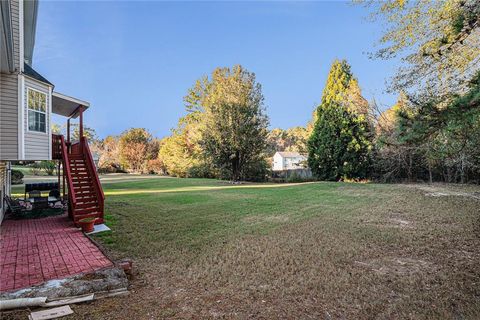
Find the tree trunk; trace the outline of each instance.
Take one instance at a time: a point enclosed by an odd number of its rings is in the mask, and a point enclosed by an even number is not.
[[[240,166],[239,152],[237,151],[236,150],[234,158],[232,160],[232,179],[234,182],[239,180]]]
[[[430,161],[428,161],[428,165],[429,179],[429,183],[432,184],[433,182],[432,174],[431,165]]]

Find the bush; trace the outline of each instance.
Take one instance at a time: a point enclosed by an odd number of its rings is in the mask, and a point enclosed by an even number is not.
[[[263,159],[258,159],[260,160],[250,163],[246,164],[243,171],[243,177],[242,177],[245,181],[258,182],[263,182],[267,180],[269,171],[267,162]]]
[[[156,158],[158,159],[152,159],[147,161],[147,166],[146,164],[147,172],[150,174],[159,174],[163,175],[166,174],[166,167],[163,162],[160,158]]]
[[[41,161],[39,164],[40,169],[44,171],[47,175],[51,176],[55,174],[54,173],[56,168],[56,163],[53,161]]]
[[[23,184],[23,180],[24,174],[19,170],[11,170],[11,181],[13,185],[22,184]]]
[[[97,172],[100,174],[119,173],[126,173],[126,171],[122,169],[119,165],[115,164],[110,164],[106,165],[104,164],[97,169]]]
[[[215,178],[216,176],[213,169],[211,167],[204,163],[201,164],[192,166],[192,167],[188,169],[187,176],[187,177],[192,178]]]
[[[41,175],[42,171],[40,167],[39,163],[35,163],[37,162],[30,164],[29,166],[31,170],[30,171],[32,175],[36,176]]]

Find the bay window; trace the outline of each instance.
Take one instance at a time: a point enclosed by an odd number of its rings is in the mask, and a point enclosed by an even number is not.
[[[47,95],[42,92],[28,88],[27,100],[28,112],[28,130],[31,131],[46,133],[46,123],[47,101]]]

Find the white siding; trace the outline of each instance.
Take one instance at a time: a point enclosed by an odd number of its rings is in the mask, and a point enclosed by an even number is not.
[[[14,160],[18,159],[18,75],[15,73],[11,74],[0,74],[0,160]],[[20,46],[20,25],[19,0],[10,0],[12,21],[14,56],[14,65],[17,72],[20,72],[20,61],[24,60],[19,58],[21,53]]]
[[[0,74],[0,160],[14,160],[18,158],[18,76],[15,74]]]
[[[307,160],[306,156],[301,155],[295,156],[288,156],[284,155],[280,154],[282,153],[276,152],[273,158],[273,164],[272,168],[274,171],[289,170],[299,169],[303,168],[303,162]]]
[[[50,105],[51,98],[49,86],[35,80],[25,77],[24,99],[24,138],[25,160],[47,160],[51,159],[50,147],[51,139],[49,132],[51,115],[49,109],[47,109],[46,116],[46,125],[47,131],[46,133],[30,131],[28,129],[28,101],[27,96],[29,88],[45,93],[47,96],[47,106]]]
[[[284,170],[284,158],[277,152],[276,152],[273,158],[273,170]]]

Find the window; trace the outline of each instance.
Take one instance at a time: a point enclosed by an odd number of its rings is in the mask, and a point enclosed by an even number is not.
[[[47,96],[46,94],[32,89],[28,89],[28,97],[27,101],[28,105],[28,127],[29,131],[33,131],[42,132],[46,133],[46,122],[47,100]]]

